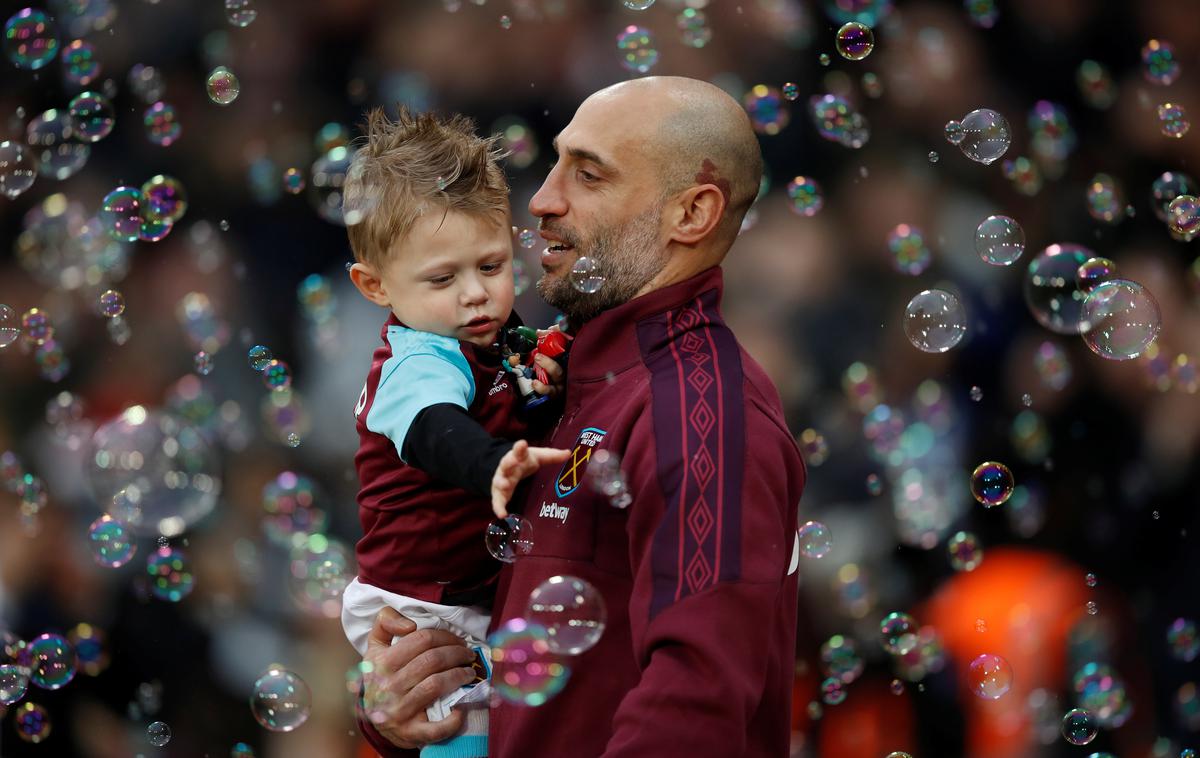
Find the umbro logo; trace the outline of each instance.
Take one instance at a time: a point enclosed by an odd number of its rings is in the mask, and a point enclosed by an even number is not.
[[[556,503],[543,503],[539,513],[539,517],[559,519],[564,525],[569,515],[570,508],[561,506]]]

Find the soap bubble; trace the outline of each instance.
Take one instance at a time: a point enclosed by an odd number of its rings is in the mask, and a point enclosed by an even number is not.
[[[305,316],[312,321],[320,323],[326,321],[332,317],[336,311],[337,299],[327,278],[319,274],[311,274],[301,281],[297,288],[297,297]]]
[[[641,11],[646,10],[654,4],[655,0],[623,0],[623,5],[630,10]]]
[[[1117,728],[1127,721],[1132,711],[1132,703],[1122,678],[1111,666],[1095,662],[1088,662],[1077,671],[1072,679],[1072,687],[1076,695],[1079,706],[1088,711],[1096,723],[1111,728]]]
[[[107,136],[112,130],[115,123],[115,117],[113,107],[109,99],[102,94],[91,91],[85,91],[74,97],[69,103],[68,110],[74,135],[79,139],[86,142],[96,142]]]
[[[944,130],[945,137],[950,144],[958,145],[965,139],[966,134],[961,122],[955,120],[951,120],[946,123]]]
[[[110,568],[118,568],[128,563],[136,552],[136,543],[124,524],[105,513],[93,522],[88,531],[89,545],[93,558],[99,565]]]
[[[343,209],[343,188],[354,154],[347,146],[338,146],[325,153],[312,164],[310,171],[310,196],[318,215],[327,222],[345,226],[349,222]],[[362,212],[349,208],[348,213],[354,214]]]
[[[250,698],[250,708],[255,720],[263,727],[274,732],[290,732],[304,724],[310,713],[312,697],[308,685],[296,674],[280,667],[272,666],[259,677],[254,684]]]
[[[577,291],[587,294],[593,294],[600,290],[606,280],[599,264],[595,259],[586,256],[582,256],[574,262],[570,274],[570,282]]]
[[[1032,107],[1027,119],[1033,149],[1036,155],[1049,164],[1058,164],[1065,161],[1077,143],[1077,137],[1070,123],[1067,112],[1063,106],[1047,100],[1039,100]],[[1060,171],[1058,167],[1052,166],[1051,171]]]
[[[772,135],[779,133],[790,121],[790,114],[788,108],[784,105],[782,93],[777,88],[762,84],[758,84],[751,88],[743,98],[743,105],[751,120],[752,125],[755,131],[761,134]]]
[[[45,11],[37,8],[24,8],[9,18],[5,25],[4,43],[5,52],[10,61],[19,68],[27,70],[36,70],[42,68],[55,58],[59,47],[56,23]]]
[[[874,46],[874,36],[871,28],[861,23],[852,21],[841,26],[837,33],[835,44],[840,55],[844,58],[855,61],[862,60],[870,54]]]
[[[969,532],[959,531],[952,536],[948,542],[947,547],[951,566],[954,570],[967,572],[972,571],[980,565],[983,559],[983,550],[975,536]]]
[[[110,656],[105,640],[105,636],[101,630],[86,623],[80,623],[70,630],[67,636],[69,641],[75,648],[79,670],[89,676],[97,676],[107,668],[110,662]]]
[[[643,74],[648,73],[658,61],[659,53],[656,47],[653,34],[647,29],[634,25],[628,25],[617,36],[616,41],[619,58],[622,67],[631,72]]]
[[[1166,637],[1170,653],[1175,659],[1185,662],[1190,662],[1196,659],[1200,652],[1200,636],[1197,632],[1197,624],[1193,621],[1182,617],[1174,620],[1168,628]]]
[[[159,174],[146,181],[141,187],[141,212],[143,220],[166,221],[173,224],[181,219],[187,210],[188,205],[186,192],[181,182],[173,177]]]
[[[827,676],[834,677],[846,684],[850,684],[862,674],[865,665],[863,659],[858,653],[854,641],[842,635],[835,635],[821,645],[820,654],[823,669]]]
[[[172,735],[170,727],[166,723],[159,721],[155,721],[148,726],[147,731],[147,738],[151,745],[158,747],[164,747],[170,740]]]
[[[1191,241],[1200,231],[1200,201],[1194,195],[1180,195],[1172,200],[1167,207],[1167,222],[1171,231],[1178,235],[1185,241]]]
[[[989,700],[997,700],[1010,690],[1013,680],[1013,672],[1009,663],[1002,656],[991,654],[981,654],[971,661],[968,671],[969,688],[978,697]]]
[[[113,239],[123,242],[134,242],[138,237],[142,222],[141,210],[142,196],[140,190],[126,186],[119,186],[104,197],[98,216],[102,227]]]
[[[937,353],[945,352],[956,346],[966,333],[966,313],[957,297],[945,290],[934,289],[923,291],[911,299],[906,308],[903,325],[906,336],[913,345],[924,352]]]
[[[353,562],[345,545],[320,533],[314,533],[294,542],[290,554],[289,590],[301,609],[313,615],[336,619],[341,613],[341,595],[354,574]]]
[[[160,538],[160,547],[148,557],[146,570],[150,583],[150,592],[158,599],[171,602],[178,602],[191,593],[194,586],[194,578],[187,558],[182,550],[164,545],[166,538]]]
[[[515,514],[511,514],[505,518],[494,521],[487,528],[485,535],[485,543],[489,553],[498,560],[507,563],[513,563],[519,555],[527,555],[531,552],[533,544],[531,523],[523,517]]]
[[[46,709],[39,705],[31,702],[24,702],[15,709],[13,721],[17,734],[22,740],[35,744],[39,743],[48,737],[51,731],[51,722],[50,717]]]
[[[812,428],[807,428],[802,431],[797,440],[805,463],[811,468],[821,466],[829,457],[829,448],[826,439],[820,432]]]
[[[244,28],[250,25],[257,17],[257,11],[254,7],[252,0],[225,0],[225,8],[226,16],[230,24],[240,28]]]
[[[1086,59],[1080,64],[1076,74],[1077,85],[1084,99],[1091,107],[1103,110],[1108,108],[1115,102],[1117,93],[1111,75],[1106,67],[1094,60]]]
[[[224,66],[217,66],[209,75],[206,82],[206,87],[209,99],[214,103],[225,106],[235,101],[240,92],[240,83],[236,75]]]
[[[51,109],[42,113],[30,121],[26,128],[26,139],[37,160],[37,170],[41,175],[61,180],[68,178],[83,168],[89,158],[91,150],[90,146],[75,140],[69,114],[65,110]],[[0,182],[4,180],[5,171],[0,168]]]
[[[1116,223],[1124,218],[1126,205],[1123,193],[1118,182],[1112,177],[1102,172],[1094,176],[1086,189],[1086,199],[1088,212],[1094,219],[1108,223]]]
[[[855,149],[861,148],[869,141],[870,133],[868,120],[854,109],[844,97],[831,94],[810,97],[809,108],[814,124],[822,138]]]
[[[1024,284],[1024,294],[1026,302],[1037,321],[1043,326],[1058,334],[1079,334],[1084,325],[1081,319],[1085,293],[1079,289],[1076,275],[1080,266],[1095,256],[1089,249],[1076,244],[1064,243],[1049,245],[1031,261],[1027,269]]]
[[[36,178],[38,171],[36,160],[32,150],[19,142],[6,140],[0,143],[0,192],[10,199],[14,199],[30,188]]]
[[[126,523],[139,535],[177,535],[208,514],[214,506],[221,485],[217,457],[198,430],[170,413],[133,406],[114,419],[98,427],[91,439],[87,477],[94,496],[101,503],[113,502],[114,496],[124,492],[124,499],[135,498],[139,508]]]
[[[64,77],[69,83],[82,86],[86,86],[99,76],[101,69],[101,65],[98,59],[95,47],[90,43],[81,39],[76,39],[63,48],[61,58],[64,70]]]
[[[1012,494],[1015,485],[1013,476],[1010,469],[1002,463],[991,461],[985,461],[976,467],[971,476],[971,493],[977,501],[988,508],[1004,504]]]
[[[1010,217],[1001,215],[992,215],[983,220],[977,228],[975,242],[977,252],[984,261],[993,265],[1007,266],[1012,264],[1023,254],[1025,247],[1025,235],[1019,223]]]
[[[1161,316],[1158,304],[1152,295],[1138,283],[1122,279],[1112,279],[1090,289],[1084,301],[1082,319],[1088,325],[1083,334],[1084,341],[1092,351],[1103,358],[1114,360],[1127,360],[1141,355],[1157,336],[1161,328]]]
[[[118,291],[109,289],[102,293],[99,298],[99,308],[101,315],[110,318],[118,317],[124,313],[125,309],[125,303],[123,295]]]
[[[1178,139],[1187,134],[1190,128],[1190,123],[1187,119],[1185,109],[1180,105],[1168,102],[1159,105],[1157,111],[1162,134],[1168,137]]]
[[[143,122],[147,137],[151,143],[159,146],[166,147],[178,140],[182,133],[182,126],[173,106],[163,101],[158,101],[149,106],[143,114]]]
[[[276,359],[269,360],[261,371],[264,385],[269,389],[277,392],[287,390],[291,385],[292,380],[290,368],[287,363]]]
[[[212,371],[214,367],[213,356],[208,352],[201,350],[196,353],[194,357],[194,371],[201,376],[208,376]]]
[[[326,512],[316,505],[321,496],[315,484],[309,477],[290,471],[284,471],[264,486],[262,492],[262,504],[264,512],[262,527],[270,540],[281,547],[292,546],[296,534],[315,534],[324,532],[328,518]]]
[[[1181,195],[1196,195],[1200,187],[1190,176],[1177,172],[1167,171],[1156,178],[1152,184],[1152,207],[1156,216],[1162,221],[1168,221],[1168,209],[1171,202]]]
[[[809,558],[821,558],[829,554],[832,548],[832,536],[830,530],[823,523],[815,521],[808,521],[798,529],[798,536],[801,554]]]
[[[563,690],[569,677],[570,669],[557,660],[550,648],[549,633],[542,625],[519,618],[508,621],[488,638],[494,666],[492,686],[496,694],[503,700],[520,705],[540,706]]]
[[[7,662],[0,664],[0,705],[6,706],[14,703],[21,699],[27,691],[29,682],[30,670],[27,666]]]
[[[545,628],[547,632],[547,642],[551,652],[568,655],[575,655],[592,648],[599,640],[605,628],[606,620],[606,609],[602,595],[588,581],[572,576],[554,576],[541,583],[531,594],[528,601],[524,618]]]
[[[986,108],[974,110],[959,121],[963,131],[963,137],[957,144],[961,151],[970,159],[988,165],[1003,156],[1011,142],[1011,131],[1007,120],[998,112]]]
[[[249,366],[254,370],[260,372],[265,369],[273,358],[271,350],[267,347],[263,345],[255,345],[249,349],[247,356]]]
[[[822,700],[826,705],[837,705],[845,701],[847,693],[845,685],[841,680],[835,677],[828,677],[821,684]]]
[[[619,456],[611,450],[600,449],[595,451],[591,458],[586,471],[586,477],[592,488],[606,496],[609,500],[610,505],[616,508],[626,508],[632,501],[632,497],[628,490],[626,478],[621,468]]]
[[[1167,42],[1151,38],[1141,49],[1141,56],[1143,64],[1143,73],[1146,79],[1152,83],[1163,85],[1170,85],[1177,79],[1180,73],[1180,66],[1175,54],[1173,46]]]
[[[29,681],[42,689],[56,690],[66,686],[75,676],[78,664],[74,648],[63,636],[51,633],[45,633],[31,640],[23,653],[29,661],[30,671]]]
[[[282,177],[282,185],[285,192],[294,195],[298,194],[304,190],[306,185],[305,179],[301,169],[294,167],[289,167],[284,173]]]
[[[787,186],[787,193],[790,202],[789,206],[794,213],[807,217],[812,217],[823,208],[823,194],[821,186],[814,178],[803,176],[795,176]]]
[[[931,151],[927,154],[927,158],[930,163],[936,163],[940,160],[940,155],[935,151]]]
[[[254,751],[247,743],[240,742],[231,747],[230,758],[256,758]],[[357,686],[353,689],[353,694],[357,697],[359,690]]]
[[[1051,341],[1043,341],[1034,356],[1034,367],[1042,381],[1046,386],[1056,391],[1064,389],[1071,379],[1072,373],[1071,365],[1065,352],[1062,347]]]
[[[1067,712],[1062,719],[1062,733],[1065,739],[1072,745],[1085,745],[1091,743],[1098,734],[1098,728],[1089,712],[1080,708],[1076,708]]]
[[[55,329],[47,314],[39,308],[32,308],[22,315],[21,321],[22,329],[27,338],[37,345],[42,345],[53,340]]]
[[[885,650],[894,655],[905,655],[915,648],[918,642],[918,625],[913,617],[903,612],[894,612],[887,615],[881,622],[880,631],[882,643]]]
[[[686,46],[699,49],[704,47],[712,38],[712,30],[707,24],[707,20],[704,12],[698,9],[689,7],[682,10],[676,18],[676,25],[681,34],[681,40]]]
[[[150,104],[160,100],[165,91],[165,82],[161,72],[152,66],[141,64],[135,64],[129,71],[127,79],[130,88],[143,103]]]
[[[993,27],[999,16],[999,11],[994,0],[964,0],[964,5],[972,24],[978,27],[988,29]]]
[[[798,85],[792,82],[787,82],[781,87],[781,92],[785,100],[794,101],[798,99],[799,95],[799,89]]]
[[[1076,273],[1076,279],[1077,285],[1082,292],[1088,292],[1097,285],[1116,277],[1116,266],[1114,262],[1106,258],[1100,257],[1093,257],[1081,264]]]
[[[902,273],[915,276],[924,272],[932,262],[932,253],[926,245],[922,231],[917,227],[902,223],[894,227],[888,234],[887,243],[891,255],[893,268]]]

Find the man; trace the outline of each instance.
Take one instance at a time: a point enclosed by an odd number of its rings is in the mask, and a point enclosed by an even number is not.
[[[796,622],[796,521],[806,470],[784,422],[776,390],[720,319],[723,260],[758,189],[763,160],[748,118],[736,101],[710,83],[675,77],[651,77],[617,84],[588,97],[554,143],[560,158],[529,205],[550,248],[543,257],[539,294],[566,314],[576,335],[570,349],[564,415],[546,444],[574,451],[562,468],[548,467],[531,479],[523,512],[533,525],[533,550],[502,573],[492,627],[523,615],[530,592],[551,576],[563,574],[584,578],[599,590],[607,604],[608,626],[595,648],[565,660],[572,673],[564,691],[537,708],[502,703],[491,711],[492,756],[774,756],[787,755]],[[469,653],[452,635],[413,630],[407,620],[386,614],[377,621],[366,660],[374,669],[363,698],[377,730],[371,742],[412,748],[453,735],[459,720],[430,723],[421,717],[426,703],[469,680]],[[633,503],[619,509],[587,481],[587,463],[600,448],[619,454]],[[604,284],[590,295],[571,283],[572,265],[586,255]]]

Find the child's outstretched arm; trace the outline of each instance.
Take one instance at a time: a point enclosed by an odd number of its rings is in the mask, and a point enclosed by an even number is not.
[[[540,447],[530,447],[525,440],[518,440],[514,445],[501,459],[496,469],[491,488],[493,510],[498,518],[504,518],[508,515],[506,507],[520,481],[535,472],[544,465],[564,462],[570,455],[570,450]]]

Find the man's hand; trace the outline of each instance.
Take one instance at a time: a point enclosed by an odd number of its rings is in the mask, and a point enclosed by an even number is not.
[[[554,359],[538,352],[534,358],[534,363],[543,370],[548,380],[548,384],[536,379],[532,380],[532,387],[535,392],[541,395],[557,396],[563,392],[563,369]]]
[[[525,440],[518,440],[512,449],[501,458],[492,481],[491,489],[493,510],[498,518],[504,518],[508,515],[506,507],[516,487],[522,479],[536,472],[541,466],[565,461],[571,455],[569,450],[539,447],[530,447]]]
[[[434,702],[476,678],[471,665],[475,655],[456,634],[442,630],[416,630],[416,625],[393,609],[385,607],[378,615],[368,639],[368,648],[364,658],[364,687],[363,704],[366,717],[382,736],[400,748],[415,749],[449,738],[461,730],[463,715],[456,710],[444,721],[429,722],[425,709]]]

